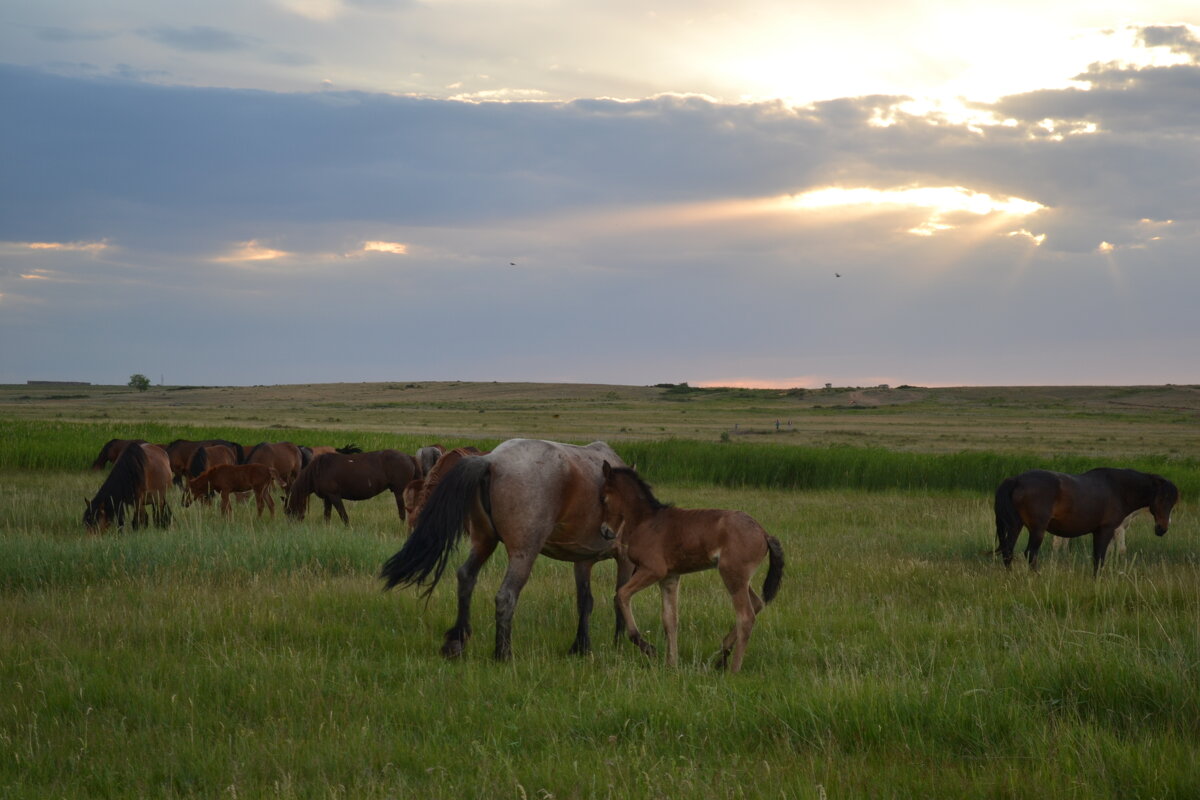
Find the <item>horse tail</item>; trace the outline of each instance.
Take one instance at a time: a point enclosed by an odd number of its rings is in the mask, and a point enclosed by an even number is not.
[[[237,465],[246,463],[247,457],[243,445],[233,442],[226,442],[234,451]]]
[[[301,463],[300,467],[302,470],[307,467],[313,458],[313,453],[311,448],[307,446],[300,446],[298,447],[301,457]]]
[[[187,468],[187,477],[192,478],[197,477],[207,469],[207,456],[206,447],[201,446],[197,448]]]
[[[1013,494],[1018,482],[1015,478],[1008,478],[1001,483],[996,491],[994,507],[998,546],[995,552],[999,555],[1004,549],[1005,543],[1010,536],[1014,538],[1024,524],[1013,500]]]
[[[427,586],[422,595],[428,597],[441,578],[450,555],[464,532],[469,509],[481,490],[486,487],[486,480],[490,473],[490,461],[481,457],[468,457],[456,464],[440,481],[423,507],[417,524],[403,547],[384,564],[379,576],[386,581],[385,590],[397,585],[406,586],[412,585]]]
[[[781,542],[775,537],[768,534],[766,538],[769,557],[769,565],[762,589],[762,597],[764,604],[770,603],[777,594],[781,583],[784,567],[784,556]]]

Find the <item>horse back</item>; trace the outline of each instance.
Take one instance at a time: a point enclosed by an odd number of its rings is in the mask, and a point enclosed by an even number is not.
[[[170,485],[173,477],[171,462],[164,448],[159,445],[144,442],[137,445],[130,446],[140,446],[145,456],[146,467],[144,480],[147,491],[155,492],[165,492]]]
[[[630,558],[639,565],[653,558],[667,573],[682,574],[709,569],[723,561],[758,564],[768,554],[768,533],[754,518],[742,511],[718,509],[686,509],[666,507],[660,509],[631,532],[627,538]]]

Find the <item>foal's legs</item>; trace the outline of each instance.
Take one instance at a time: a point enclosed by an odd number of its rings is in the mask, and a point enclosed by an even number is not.
[[[467,559],[456,572],[458,584],[457,588],[458,612],[455,625],[445,633],[442,656],[449,658],[461,656],[471,635],[470,614],[471,600],[479,572],[494,551],[499,541],[493,536],[472,538],[471,551]]]
[[[625,624],[629,638],[636,645],[647,655],[653,656],[656,652],[654,647],[643,638],[637,628],[631,609],[631,597],[639,591],[662,580],[663,576],[643,568],[635,570],[631,578],[616,591],[616,602]]]
[[[735,625],[723,640],[721,658],[718,666],[723,669],[728,662],[731,651],[733,660],[729,671],[734,674],[740,670],[745,652],[757,614],[765,604],[750,587],[751,570],[736,570],[722,571],[718,569],[730,595],[735,614]]]
[[[678,599],[680,576],[676,575],[670,575],[659,582],[662,598],[662,620],[667,642],[666,661],[667,665],[673,667],[677,666],[678,658]]]

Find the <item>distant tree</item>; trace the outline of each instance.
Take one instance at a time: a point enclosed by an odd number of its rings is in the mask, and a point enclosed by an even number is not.
[[[146,391],[151,385],[151,380],[142,374],[137,373],[130,376],[128,383],[128,386],[136,389],[141,392]]]

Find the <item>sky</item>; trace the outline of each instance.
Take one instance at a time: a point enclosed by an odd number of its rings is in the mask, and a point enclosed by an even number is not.
[[[134,372],[171,386],[446,380],[762,386],[1200,384],[1200,4],[1177,2],[883,2],[479,0],[0,0],[0,384],[52,379],[124,384]]]

